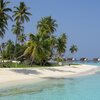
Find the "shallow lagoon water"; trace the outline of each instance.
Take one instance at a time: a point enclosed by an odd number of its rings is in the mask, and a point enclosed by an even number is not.
[[[20,84],[20,86],[16,86],[11,88],[1,89],[0,92],[0,100],[99,100],[100,98],[100,73],[99,71],[93,75],[83,76],[75,78],[59,79],[51,79],[40,82],[36,84],[35,84],[29,83],[31,84],[21,86]]]

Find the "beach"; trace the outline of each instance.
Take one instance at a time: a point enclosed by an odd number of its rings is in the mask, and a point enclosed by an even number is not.
[[[35,83],[43,80],[44,79],[48,79],[63,78],[67,78],[81,76],[95,73],[98,67],[97,66],[87,65],[73,65],[69,66],[67,65],[65,66],[51,67],[35,68],[0,68],[0,85],[16,84],[31,83],[29,82]]]

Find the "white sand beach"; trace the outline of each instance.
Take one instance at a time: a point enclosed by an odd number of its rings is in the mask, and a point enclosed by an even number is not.
[[[56,78],[66,78],[79,76],[84,75],[91,74],[95,73],[98,67],[97,66],[85,65],[73,65],[69,66],[65,65],[67,66],[55,67],[35,68],[0,68],[0,84],[7,84],[7,82],[10,83],[8,82],[13,83],[11,82],[15,83],[13,82],[18,83],[18,82],[21,83],[30,82],[30,80],[34,83],[39,81],[43,79]]]

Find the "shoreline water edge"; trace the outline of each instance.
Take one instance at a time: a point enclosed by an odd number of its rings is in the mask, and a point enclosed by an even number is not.
[[[39,68],[0,68],[0,88],[13,86],[27,84],[40,82],[48,79],[66,78],[71,78],[87,75],[94,74],[98,71],[99,67],[98,66],[88,65],[72,65],[70,66],[67,65],[59,67],[55,67]]]

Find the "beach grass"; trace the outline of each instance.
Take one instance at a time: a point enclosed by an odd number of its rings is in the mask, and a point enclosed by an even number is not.
[[[44,67],[56,67],[54,66],[58,67],[62,66],[56,63],[47,63],[49,64],[44,66],[33,64],[32,65],[21,63],[17,64],[19,63],[7,62],[3,62],[5,63],[0,63],[0,68],[31,68]],[[63,61],[63,66],[66,65],[71,65],[69,66],[74,65],[79,65],[81,64],[73,63],[69,63],[71,64],[64,62]]]
[[[29,68],[34,67],[32,68],[36,67],[34,68],[38,67],[42,67],[44,66],[35,65],[31,65],[33,66],[24,64],[11,63],[2,63],[4,64],[0,64],[0,67],[3,68]]]
[[[0,68],[33,68],[42,67],[40,68],[45,67],[53,67],[58,66],[59,68],[59,65],[57,64],[50,64],[46,66],[34,65],[36,64],[31,65],[20,63],[21,64],[8,62],[6,63],[2,63],[0,64]]]

